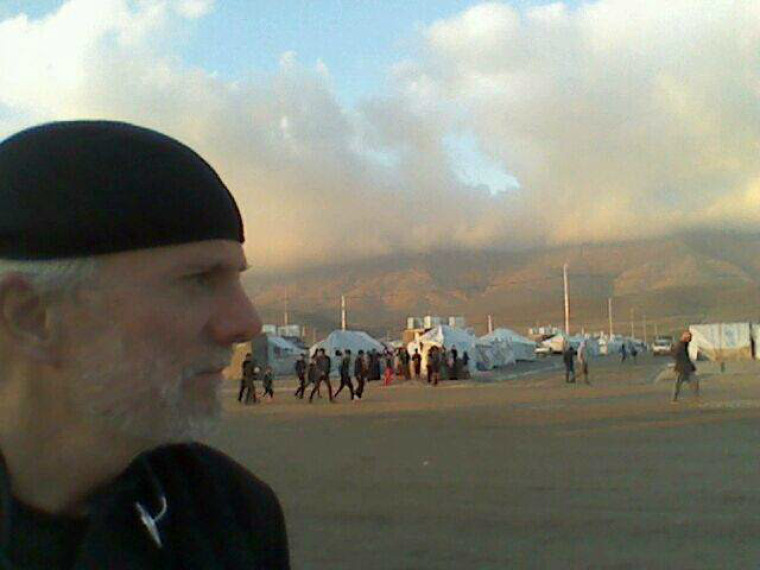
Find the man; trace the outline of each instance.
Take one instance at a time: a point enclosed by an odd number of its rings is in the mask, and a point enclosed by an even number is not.
[[[696,367],[689,357],[688,348],[692,338],[690,331],[684,331],[679,342],[673,348],[672,354],[675,361],[674,370],[677,376],[672,398],[673,403],[677,401],[681,387],[683,383],[689,383],[694,392],[695,396],[699,397],[699,383],[694,374]]]
[[[294,395],[296,398],[303,399],[306,386],[306,370],[307,366],[305,360],[304,354],[301,354],[296,361],[295,366],[295,371],[299,382],[299,386]]]
[[[434,346],[428,351],[428,358],[430,365],[431,382],[433,386],[437,386],[440,380],[442,361],[444,358],[439,350],[439,348]],[[445,347],[442,352],[445,356]]]
[[[451,359],[450,380],[458,380],[460,375],[459,369],[460,363],[456,347],[452,347],[450,353]]]
[[[620,350],[621,358],[621,364],[625,362],[627,358],[627,346],[625,342],[623,342],[623,343]]]
[[[249,358],[247,367],[245,365],[243,370],[244,378],[244,382],[246,393],[243,403],[247,405],[258,403],[258,398],[256,392],[256,381],[258,378],[261,370],[254,358]]]
[[[243,403],[246,398],[247,400],[247,376],[248,370],[252,363],[252,355],[249,351],[245,357],[241,367],[241,380],[239,393],[238,398],[238,402]]]
[[[584,380],[585,384],[590,385],[589,376],[589,359],[590,355],[587,341],[584,339],[579,346],[578,350],[577,357],[581,370]]]
[[[362,398],[369,368],[368,360],[366,355],[363,350],[358,350],[357,357],[354,363],[354,375],[357,381],[357,386],[355,393],[357,400],[361,400]]]
[[[315,393],[319,392],[321,384],[326,382],[330,402],[334,403],[334,398],[329,377],[331,370],[331,360],[329,356],[327,356],[325,349],[321,348],[317,353],[316,363],[317,379],[316,383],[310,395],[309,402],[312,403]]]
[[[576,352],[570,343],[566,340],[563,346],[563,360],[565,368],[565,383],[575,383],[576,379],[574,367],[574,363]]]
[[[414,356],[413,354],[412,359],[415,379],[419,380],[421,371],[421,364],[422,358],[420,354],[418,349],[415,349]]]
[[[340,386],[333,397],[336,398],[345,386],[349,391],[351,400],[353,401],[355,396],[353,384],[352,385],[350,374],[351,352],[348,348],[343,355],[338,349],[335,353],[336,357],[341,359],[339,371],[340,375]]]
[[[261,321],[241,285],[240,274],[245,268],[243,225],[235,201],[212,168],[191,149],[162,134],[123,123],[82,121],[49,124],[26,130],[0,143],[0,546],[0,568],[112,568],[116,569],[215,568],[289,568],[288,549],[282,509],[273,490],[223,453],[194,442],[208,435],[221,415],[222,370],[229,364],[234,346],[260,334]]]

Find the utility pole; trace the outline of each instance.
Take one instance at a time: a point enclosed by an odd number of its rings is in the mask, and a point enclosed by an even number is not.
[[[609,336],[612,337],[613,335],[613,323],[612,302],[612,298],[608,298],[608,308],[609,330]]]
[[[491,315],[488,315],[488,334],[491,334],[493,331],[493,320]]]
[[[288,302],[288,297],[287,288],[285,292],[284,309],[284,326],[288,327],[289,323]]]
[[[565,319],[565,334],[569,336],[570,334],[570,315],[569,300],[568,281],[568,277],[567,273],[568,265],[566,262],[563,266],[564,288],[564,297]]]
[[[633,338],[635,337],[634,330],[634,310],[632,307],[630,311],[631,315],[631,322],[630,320],[631,326],[631,338]]]
[[[345,296],[341,294],[341,324],[342,330],[346,331],[346,305]]]
[[[646,316],[647,315],[643,314],[643,323],[644,339],[644,343],[647,344],[647,327]]]
[[[659,336],[658,331],[658,325],[656,321],[654,324],[654,327],[655,339]]]

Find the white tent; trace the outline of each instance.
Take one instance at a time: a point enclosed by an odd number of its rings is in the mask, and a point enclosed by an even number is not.
[[[604,355],[619,355],[625,340],[621,337],[615,336],[610,337],[602,337],[597,340],[599,354]]]
[[[692,340],[689,344],[689,354],[692,359],[696,359],[699,353],[709,360],[748,360],[753,358],[752,351],[752,324],[746,323],[725,323],[690,325],[689,329],[692,335]]]
[[[506,344],[511,348],[512,355],[514,360],[530,361],[536,358],[535,354],[536,342],[526,338],[507,328],[497,328],[492,332],[482,337],[478,340],[489,343]]]
[[[475,347],[476,353],[475,363],[478,370],[489,370],[493,368],[498,368],[516,363],[512,346],[508,341],[496,339],[484,340],[482,336],[481,338],[477,339]]]
[[[335,361],[335,351],[338,350],[342,351],[351,350],[351,372],[353,375],[353,363],[359,351],[362,350],[366,353],[373,349],[381,354],[386,350],[385,345],[373,338],[367,333],[363,331],[343,330],[335,330],[324,339],[311,346],[308,354],[313,355],[319,348],[324,348],[326,353],[332,360],[332,369],[331,374],[337,374],[339,363]]]
[[[470,372],[475,370],[478,363],[478,352],[476,349],[476,337],[464,330],[444,325],[440,325],[430,330],[423,335],[419,337],[418,341],[414,341],[408,344],[408,349],[411,355],[415,349],[419,349],[422,357],[422,368],[425,369],[427,361],[427,355],[430,348],[434,346],[440,347],[445,346],[446,350],[456,347],[460,359],[466,351],[471,361],[469,365]]]
[[[587,353],[591,356],[597,356],[600,354],[599,343],[595,338],[578,335],[569,338],[570,343],[577,352],[582,342],[586,341],[586,347]]]
[[[253,340],[252,349],[254,356],[262,366],[270,365],[276,375],[289,375],[294,373],[295,362],[300,355],[305,353],[306,351],[288,340],[276,335],[264,334]]]

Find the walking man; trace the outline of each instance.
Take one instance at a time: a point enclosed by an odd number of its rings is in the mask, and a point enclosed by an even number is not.
[[[581,373],[583,376],[585,384],[590,385],[589,376],[589,361],[590,353],[587,341],[584,339],[581,343],[578,349],[577,357],[579,365],[581,369]]]
[[[304,356],[302,353],[296,361],[295,366],[295,371],[299,382],[299,386],[294,395],[296,398],[303,399],[306,386],[306,371],[307,367]]]
[[[674,369],[677,377],[673,392],[672,401],[676,403],[683,383],[689,383],[696,397],[699,397],[699,383],[694,375],[696,368],[689,356],[688,351],[689,344],[693,338],[689,331],[684,331],[679,342],[674,346],[672,355],[675,361]]]
[[[344,387],[347,387],[349,391],[351,400],[354,400],[355,394],[353,385],[351,381],[350,372],[351,352],[348,348],[343,355],[340,351],[335,351],[336,358],[341,358],[339,370],[340,376],[340,385],[334,396],[337,400],[337,397]]]
[[[255,359],[251,358],[248,363],[248,364],[244,369],[244,382],[246,390],[246,394],[244,400],[244,404],[258,403],[255,385],[255,381],[260,373],[260,369]]]
[[[621,347],[620,353],[621,355],[621,364],[625,362],[627,358],[627,345],[624,341]]]
[[[359,350],[354,363],[354,373],[357,383],[357,387],[355,393],[356,398],[360,400],[362,398],[366,381],[368,368],[368,363],[366,355],[363,350]]]
[[[576,352],[570,343],[566,339],[563,349],[563,360],[565,368],[565,383],[575,383],[576,381],[574,363]]]
[[[251,365],[252,354],[248,352],[245,357],[241,367],[241,376],[240,389],[238,397],[238,402],[243,403],[246,397],[247,387],[247,381],[248,369]]]
[[[316,360],[317,378],[316,384],[310,395],[309,402],[311,403],[316,392],[319,391],[320,386],[323,382],[327,384],[329,398],[330,402],[335,402],[329,377],[331,369],[331,360],[329,356],[327,356],[325,349],[321,348],[318,352],[318,355]]]

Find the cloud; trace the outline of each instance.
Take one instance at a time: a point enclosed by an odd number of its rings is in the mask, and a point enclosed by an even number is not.
[[[254,266],[274,269],[300,264],[319,264],[361,257],[449,248],[477,248],[626,238],[708,226],[752,228],[760,221],[759,167],[756,159],[760,143],[760,2],[715,2],[697,7],[691,1],[602,0],[573,8],[561,3],[521,9],[497,2],[477,5],[453,17],[432,23],[420,32],[418,53],[394,67],[391,88],[348,108],[340,104],[333,85],[339,81],[316,55],[305,64],[294,50],[282,54],[277,71],[231,81],[182,61],[187,26],[200,25],[214,2],[195,0],[72,0],[40,20],[19,15],[0,22],[0,135],[45,120],[90,117],[122,119],[162,130],[197,148],[219,171],[240,201],[249,237],[246,248]],[[450,153],[452,136],[468,141],[484,155],[483,164],[500,165],[520,182],[508,192],[495,192],[457,174],[461,167]]]
[[[439,101],[459,104],[461,115],[488,154],[505,163],[520,182],[532,206],[526,211],[552,242],[617,239],[711,226],[751,226],[760,222],[760,209],[752,196],[760,169],[756,157],[760,142],[760,35],[758,2],[712,2],[708,5],[679,0],[666,2],[609,0],[583,4],[573,9],[559,3],[519,11],[502,4],[484,4],[427,28],[423,59],[400,79],[407,86],[424,83]],[[732,204],[742,204],[741,216],[732,215]]]

